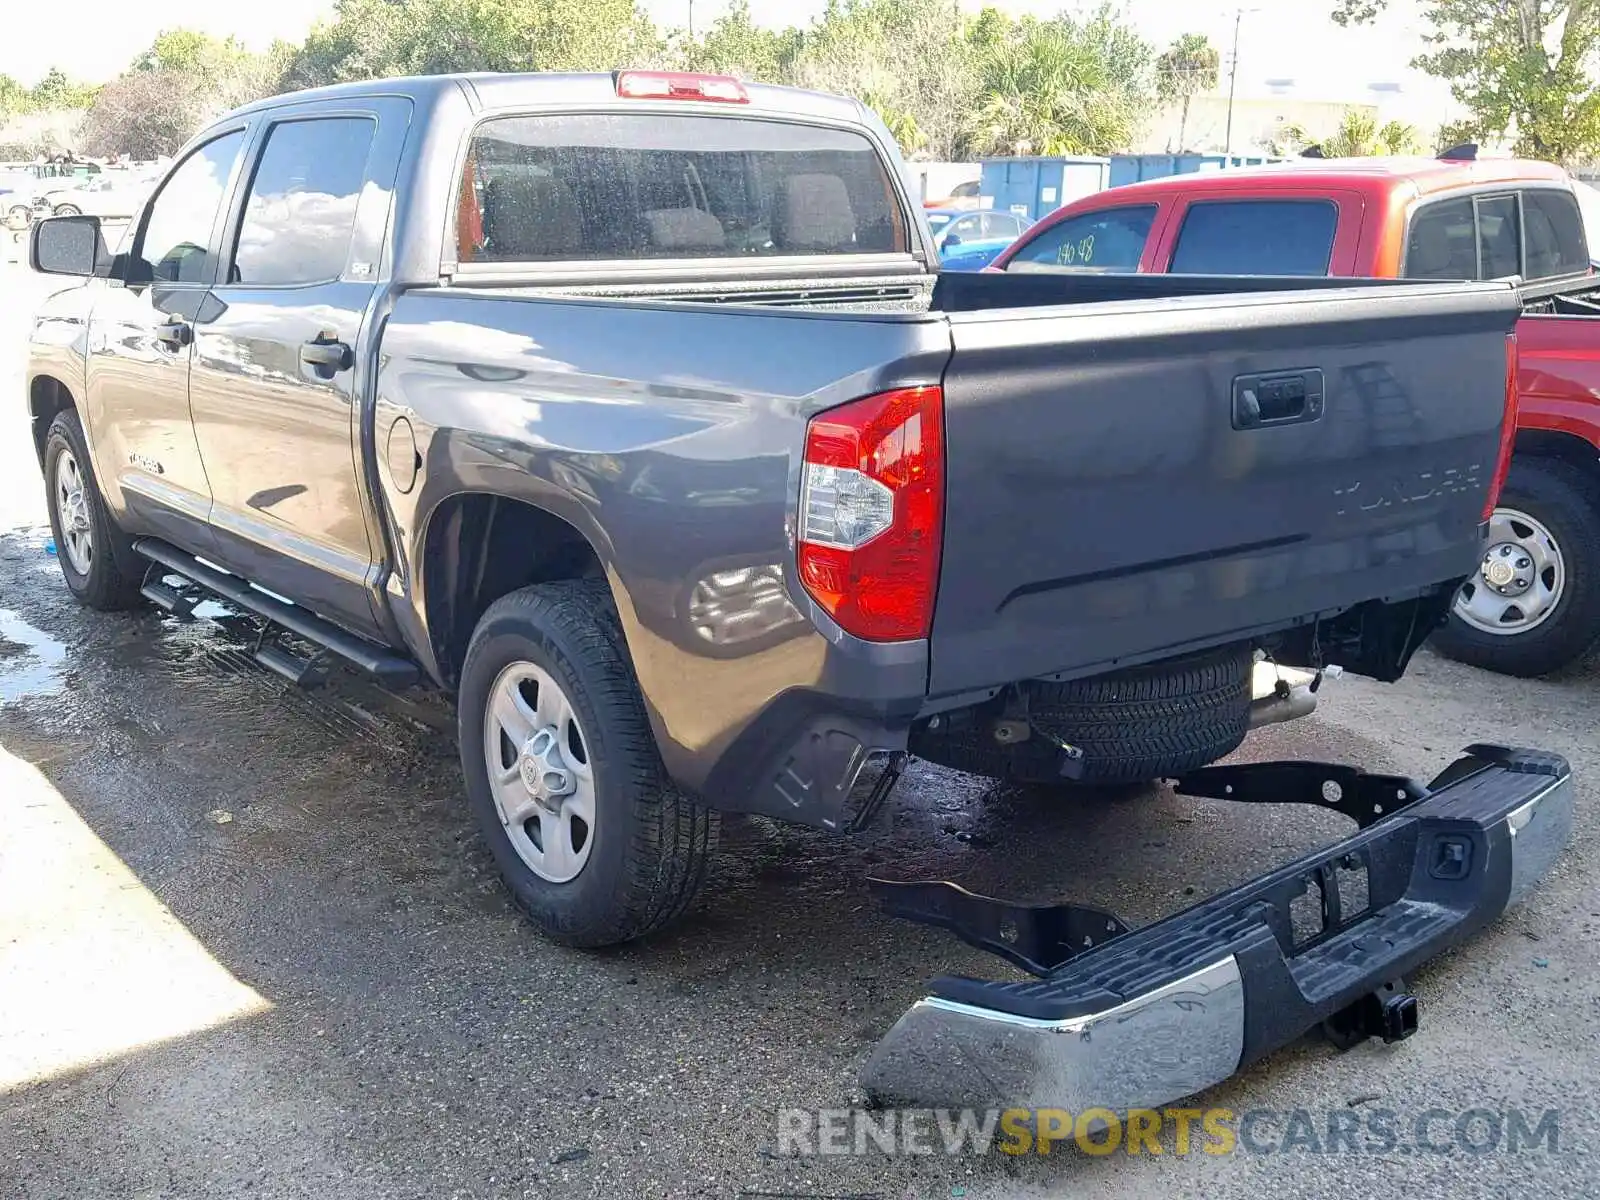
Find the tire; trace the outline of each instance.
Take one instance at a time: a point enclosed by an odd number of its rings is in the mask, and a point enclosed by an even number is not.
[[[6,218],[7,226],[15,230],[26,229],[31,221],[32,213],[32,206],[20,205],[14,205],[7,211]]]
[[[1435,647],[1451,659],[1506,675],[1530,678],[1552,673],[1582,658],[1600,639],[1600,487],[1581,469],[1565,462],[1544,458],[1514,459],[1491,529],[1491,539],[1481,571],[1462,588],[1446,624],[1432,637]],[[1534,575],[1540,585],[1523,594],[1532,600],[1524,609],[1492,590],[1488,574],[1506,546],[1532,546],[1552,560],[1549,568]],[[1508,565],[1530,561],[1513,553]],[[1551,601],[1551,580],[1559,580],[1559,589]],[[1497,609],[1503,609],[1505,623],[1493,619]]]
[[[62,204],[56,206],[53,210],[53,215],[58,217],[77,216],[81,215],[81,209],[74,205],[70,204]]]
[[[716,844],[718,817],[678,791],[665,774],[605,580],[575,580],[530,587],[503,597],[487,610],[472,636],[462,673],[458,703],[461,758],[469,802],[516,904],[552,939],[580,948],[625,943],[663,928],[687,910],[701,888]],[[491,784],[489,732],[496,734],[494,754],[514,745],[489,709],[503,682],[519,673],[537,676],[538,718],[548,682],[556,684],[581,737],[556,739],[560,769],[588,775],[585,802],[593,813],[581,848],[574,833],[565,853],[564,868],[582,860],[572,878],[553,870],[546,809],[523,821],[503,820],[500,805],[512,783]],[[536,732],[509,769],[524,781]],[[531,775],[538,780],[556,759],[537,759]],[[584,824],[566,813],[576,793],[561,802],[564,825]],[[571,732],[562,717],[549,727]]]
[[[143,559],[134,551],[132,541],[111,518],[95,476],[78,415],[68,408],[56,416],[46,435],[44,466],[47,505],[59,564],[70,592],[80,603],[104,611],[125,611],[145,606],[140,591],[144,574]],[[88,554],[79,553],[86,535]]]
[[[1006,747],[996,743],[981,722],[950,723],[912,734],[911,753],[943,766],[1009,782],[1079,787],[1132,784],[1179,775],[1214,762],[1238,748],[1249,730],[1253,655],[1246,644],[1085,680],[1032,684],[1029,713],[1036,732],[1026,741]],[[1058,769],[1058,747],[1039,730],[1084,751],[1082,780],[1064,781]]]

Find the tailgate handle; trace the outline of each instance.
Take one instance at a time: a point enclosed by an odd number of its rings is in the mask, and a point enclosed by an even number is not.
[[[1323,373],[1319,368],[1286,372],[1240,376],[1234,380],[1232,424],[1237,431],[1319,420],[1324,410],[1325,392]]]

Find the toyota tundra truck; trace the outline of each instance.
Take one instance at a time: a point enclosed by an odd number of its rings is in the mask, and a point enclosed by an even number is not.
[[[261,620],[260,661],[302,683],[351,667],[393,688],[428,682],[454,696],[466,797],[513,896],[547,934],[580,947],[618,943],[658,930],[686,908],[705,876],[721,813],[756,814],[848,832],[872,817],[909,753],[999,778],[1066,787],[1171,777],[1192,793],[1340,806],[1362,829],[1337,852],[1370,874],[1370,905],[1325,904],[1314,939],[1298,943],[1266,916],[1333,868],[1320,858],[1220,899],[1230,919],[1126,933],[1106,915],[1014,909],[901,881],[890,907],[943,924],[1041,974],[1048,996],[959,981],[917,1009],[886,1051],[885,1091],[948,1038],[1045,1039],[1027,1054],[1053,1072],[1076,1021],[1144,998],[1162,1016],[1203,985],[1206,1065],[1160,1085],[1183,1086],[1357,1000],[1497,913],[1546,870],[1570,823],[1571,783],[1559,759],[1478,747],[1428,787],[1316,764],[1213,768],[1259,720],[1304,709],[1292,686],[1254,696],[1256,666],[1398,679],[1476,564],[1510,453],[1518,296],[1505,284],[944,275],[890,135],[860,102],[711,76],[624,71],[601,75],[449,76],[353,84],[266,99],[219,120],[183,149],[115,250],[91,215],[40,221],[29,244],[32,268],[88,280],[48,300],[33,325],[26,392],[64,579],[81,602],[108,611],[151,603],[183,617],[209,595]],[[1093,969],[1096,944],[1139,965],[1085,990],[1060,971]],[[1321,954],[1338,958],[1291,1003],[1292,972]],[[1397,999],[1380,1004],[1385,1030],[1407,1020]]]

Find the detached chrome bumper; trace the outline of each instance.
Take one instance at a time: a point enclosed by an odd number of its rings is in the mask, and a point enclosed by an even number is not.
[[[1322,1023],[1346,1045],[1370,1035],[1396,1041],[1416,1030],[1417,1005],[1399,982],[1404,974],[1488,924],[1544,877],[1571,836],[1574,800],[1570,768],[1557,755],[1476,745],[1429,786],[1322,764],[1284,763],[1207,769],[1178,782],[1180,792],[1253,802],[1306,802],[1336,808],[1362,827],[1344,841],[1131,934],[1106,914],[1064,906],[1022,908],[976,898],[948,885],[886,885],[890,910],[946,928],[1043,976],[1020,984],[939,978],[881,1041],[863,1072],[867,1090],[882,1102],[949,1107],[1155,1108],[1200,1092]]]

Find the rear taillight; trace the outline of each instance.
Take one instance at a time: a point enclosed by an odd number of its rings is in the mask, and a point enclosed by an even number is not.
[[[618,71],[615,77],[616,94],[621,98],[698,100],[728,103],[749,103],[749,96],[742,82],[735,77],[684,72]]]
[[[1482,519],[1488,522],[1496,508],[1510,468],[1519,414],[1518,362],[1518,350],[1516,334],[1507,336],[1506,394],[1505,409],[1497,459]]]
[[[798,570],[806,591],[849,634],[870,641],[913,640],[929,636],[941,553],[944,489],[943,403],[941,387],[903,389],[867,397],[813,417],[807,429],[799,519]]]

